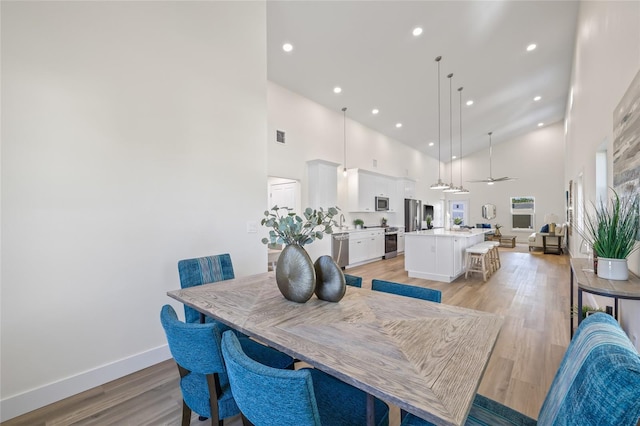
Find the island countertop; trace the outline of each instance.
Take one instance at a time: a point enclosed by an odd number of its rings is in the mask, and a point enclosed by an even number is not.
[[[418,236],[454,237],[461,238],[469,238],[484,234],[490,231],[490,229],[475,229],[459,230],[454,230],[438,229],[415,231],[407,233],[405,231],[405,237]]]

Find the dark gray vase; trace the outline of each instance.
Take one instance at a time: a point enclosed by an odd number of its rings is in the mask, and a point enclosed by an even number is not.
[[[276,281],[280,291],[286,299],[299,303],[303,303],[309,300],[314,293],[316,285],[316,276],[313,263],[305,250],[300,245],[292,244],[285,247],[279,257],[276,268]]]
[[[315,293],[319,299],[331,302],[337,302],[342,299],[346,291],[346,284],[344,275],[341,269],[330,256],[325,255],[318,258],[314,265],[316,276],[316,286]]]

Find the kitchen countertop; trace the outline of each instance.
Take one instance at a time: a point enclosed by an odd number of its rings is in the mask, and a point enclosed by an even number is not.
[[[473,228],[475,229],[456,230],[452,230],[438,229],[417,231],[409,232],[405,232],[405,236],[430,236],[453,237],[469,238],[471,237],[486,233],[491,230],[487,229],[483,229]]]

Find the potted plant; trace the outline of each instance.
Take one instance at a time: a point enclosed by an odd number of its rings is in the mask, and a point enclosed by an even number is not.
[[[330,286],[340,292],[338,300],[344,295],[344,277],[341,270],[329,256],[321,256],[316,263],[315,267],[308,254],[302,247],[318,239],[322,239],[324,234],[331,234],[336,223],[332,218],[338,214],[339,208],[331,207],[326,211],[321,208],[317,210],[309,208],[304,210],[302,217],[298,215],[288,207],[280,207],[276,205],[269,211],[265,211],[261,224],[269,228],[269,238],[263,238],[261,243],[268,244],[280,243],[286,245],[278,259],[276,269],[276,281],[280,291],[286,299],[304,304],[316,292],[321,299],[329,300],[325,298],[327,286],[321,286],[321,294],[316,286],[317,270],[323,275],[331,278]],[[339,285],[333,285],[337,279]]]
[[[362,229],[363,225],[364,225],[364,221],[361,219],[355,219],[353,222],[355,226],[356,229]]]
[[[501,236],[500,227],[501,229],[502,225],[496,223],[495,227],[496,229],[494,236],[499,237]]]
[[[433,228],[432,221],[432,217],[431,215],[427,215],[425,218],[426,226],[427,224],[427,229],[431,229]]]
[[[463,221],[462,218],[456,217],[453,221],[454,225],[458,226],[458,228],[461,224],[462,226]]]
[[[595,208],[595,212],[585,214],[584,229],[576,229],[582,238],[593,248],[593,252],[598,258],[598,269],[597,273],[600,278],[615,280],[628,280],[627,257],[638,248],[635,243],[639,228],[639,200],[636,194],[621,199],[614,190],[613,195],[606,206],[603,201]]]

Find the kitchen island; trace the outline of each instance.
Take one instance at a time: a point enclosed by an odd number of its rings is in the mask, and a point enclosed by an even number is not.
[[[410,277],[426,279],[444,282],[451,282],[464,273],[465,269],[465,249],[485,240],[483,235],[491,229],[452,230],[436,229],[405,233],[405,269]]]

